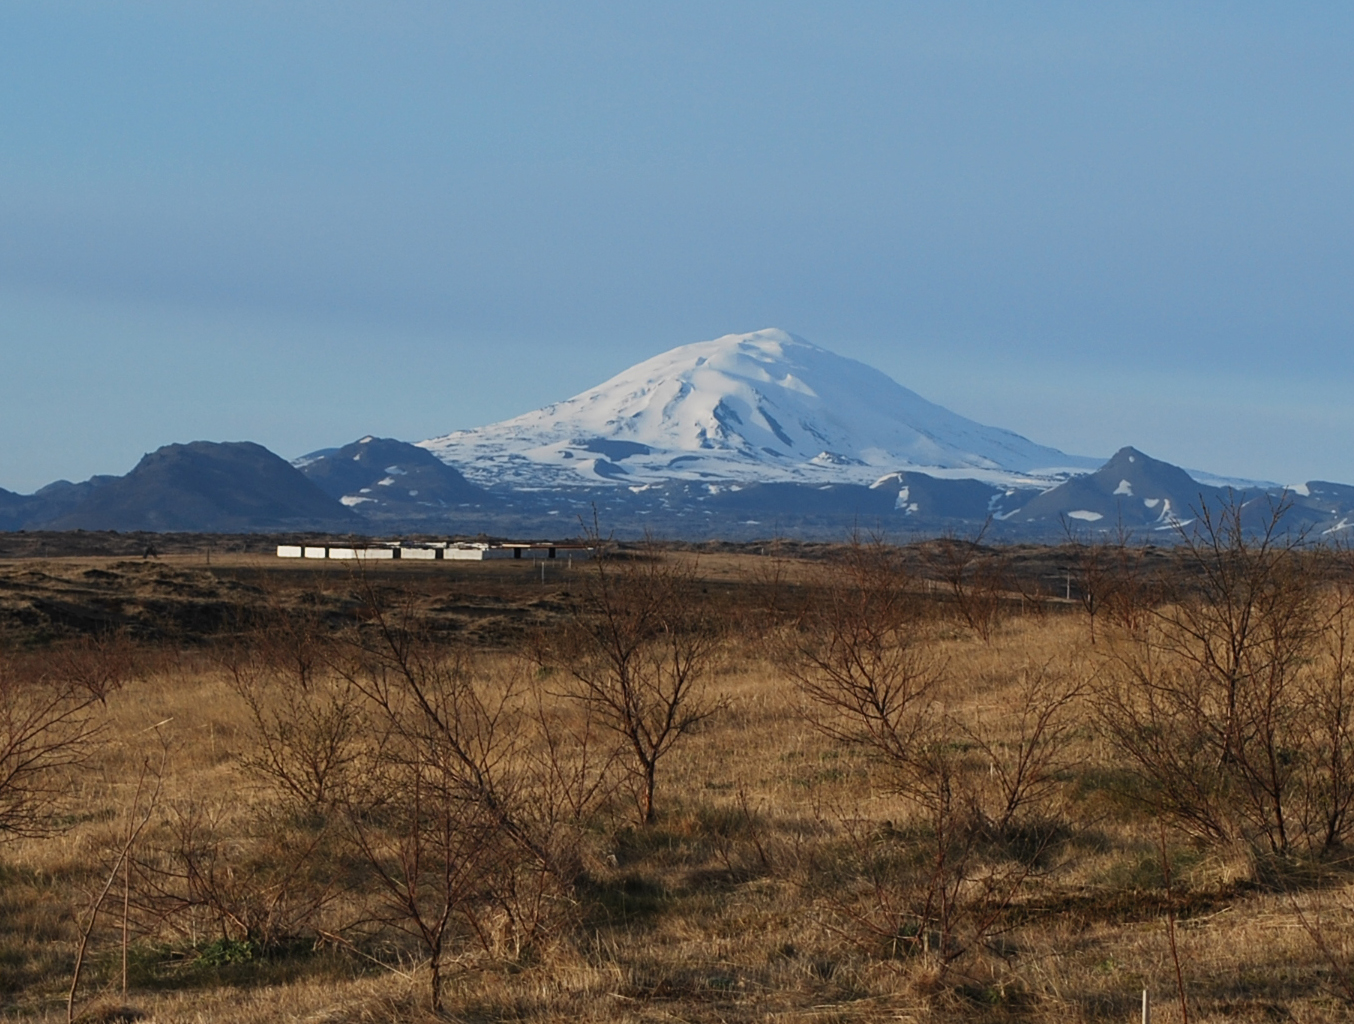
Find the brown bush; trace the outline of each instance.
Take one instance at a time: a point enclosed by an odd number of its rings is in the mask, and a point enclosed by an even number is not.
[[[1329,582],[1324,553],[1305,549],[1301,538],[1281,533],[1285,506],[1275,506],[1258,531],[1248,523],[1249,511],[1238,501],[1217,509],[1204,508],[1195,524],[1183,529],[1179,556],[1187,573],[1141,629],[1117,638],[1098,691],[1101,721],[1136,772],[1153,807],[1198,838],[1217,843],[1238,843],[1255,853],[1285,857],[1298,852],[1331,853],[1350,831],[1354,754],[1348,730],[1351,703],[1347,639],[1351,610],[1347,587]]]
[[[719,637],[702,601],[696,562],[661,558],[651,551],[648,558],[616,561],[600,555],[580,578],[568,621],[560,629],[537,637],[533,653],[540,666],[557,671],[570,682],[568,695],[586,708],[591,719],[612,732],[620,746],[620,760],[632,775],[641,822],[652,825],[656,819],[655,797],[659,765],[688,732],[726,707],[726,700],[706,694],[705,680]]]
[[[1062,744],[1080,687],[1036,667],[1023,673],[1017,700],[998,727],[960,720],[942,701],[946,670],[919,612],[918,593],[897,550],[877,541],[854,544],[822,583],[822,597],[790,669],[808,700],[812,724],[836,743],[861,745],[873,753],[872,784],[899,794],[912,812],[909,821],[867,826],[851,817],[842,820],[852,854],[847,858],[857,899],[829,899],[836,913],[849,919],[874,948],[934,959],[941,977],[980,943],[1027,878],[1049,838],[1049,805],[1068,760]]]
[[[101,712],[108,697],[128,679],[133,671],[128,647],[122,640],[101,638],[76,642],[44,656],[0,650],[0,838],[48,835],[66,828],[58,813],[75,784],[75,770],[85,763],[101,730]]]

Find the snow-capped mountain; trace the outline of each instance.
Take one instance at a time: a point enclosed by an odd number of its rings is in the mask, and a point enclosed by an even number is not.
[[[839,356],[782,330],[770,329],[682,346],[652,358],[575,397],[499,423],[423,441],[423,446],[479,484],[524,488],[552,488],[624,484],[634,487],[674,479],[736,484],[760,482],[871,483],[888,474],[917,469],[939,477],[982,479],[997,485],[1050,486],[1072,473],[1095,469],[1102,460],[1070,456],[1009,431],[979,424],[930,402],[868,365]]]

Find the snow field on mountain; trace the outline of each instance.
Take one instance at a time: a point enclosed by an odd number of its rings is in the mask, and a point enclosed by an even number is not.
[[[997,485],[1049,486],[1071,473],[1096,468],[1100,460],[1070,456],[1009,431],[976,423],[930,402],[867,365],[834,354],[782,330],[768,329],[679,347],[647,360],[574,397],[502,422],[424,441],[423,446],[482,485],[542,488],[651,483],[666,480],[872,484],[888,473],[915,469],[938,476],[982,479]]]

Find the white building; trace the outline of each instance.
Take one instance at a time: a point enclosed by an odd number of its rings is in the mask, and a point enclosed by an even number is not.
[[[557,559],[578,560],[591,558],[593,548],[580,544],[445,542],[413,543],[391,542],[370,545],[365,547],[277,545],[277,558],[294,558],[371,561],[380,560],[425,561],[431,560],[454,561],[479,561],[505,559]]]

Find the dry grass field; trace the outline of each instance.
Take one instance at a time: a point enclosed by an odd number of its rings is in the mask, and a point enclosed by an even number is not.
[[[1105,601],[984,581],[982,555],[953,576],[869,543],[808,561],[762,556],[653,553],[540,581],[531,568],[374,579],[287,569],[249,555],[214,562],[24,561],[0,568],[9,607],[89,606],[98,587],[118,632],[77,630],[70,619],[14,616],[4,657],[0,824],[0,1018],[19,1020],[280,1021],[605,1021],[1130,1020],[1148,988],[1155,1020],[1344,1021],[1354,1006],[1354,877],[1346,871],[1346,813],[1354,802],[1354,753],[1348,742],[1347,596],[1340,553],[1312,555],[1233,538],[1234,548],[1194,567],[1192,590],[1131,589],[1083,551],[1060,555]],[[218,611],[151,629],[170,592]],[[1249,596],[1239,640],[1234,600]]]

